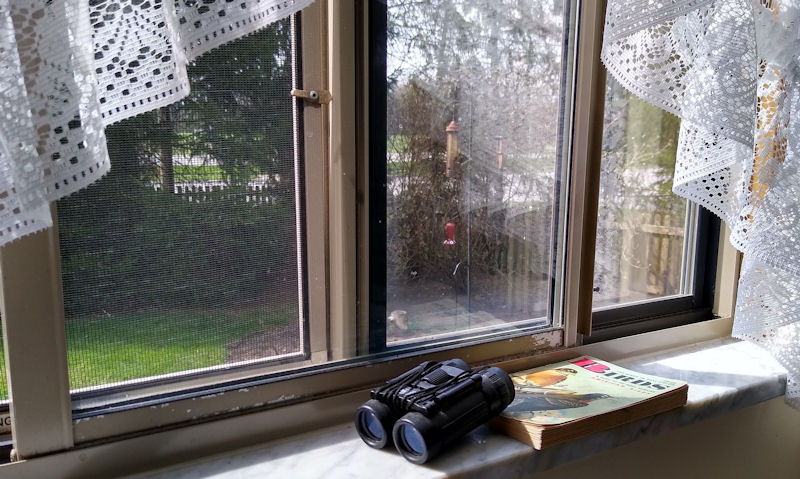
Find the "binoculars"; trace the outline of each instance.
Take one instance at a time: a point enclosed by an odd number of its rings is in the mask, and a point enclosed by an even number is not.
[[[445,446],[501,412],[514,400],[514,385],[507,373],[500,368],[491,367],[473,371],[462,359],[453,359],[441,362],[424,362],[399,376],[390,380],[384,385],[371,391],[371,399],[358,408],[355,415],[355,428],[364,442],[372,448],[385,448],[390,442],[394,444],[399,453],[412,463],[421,464],[438,454]]]

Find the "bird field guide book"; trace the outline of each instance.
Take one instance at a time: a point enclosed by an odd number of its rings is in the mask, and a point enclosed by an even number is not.
[[[686,405],[688,386],[685,382],[634,372],[605,361],[591,357],[583,356],[571,360],[510,374],[515,386],[515,400],[491,423],[492,427],[535,448],[540,449]]]

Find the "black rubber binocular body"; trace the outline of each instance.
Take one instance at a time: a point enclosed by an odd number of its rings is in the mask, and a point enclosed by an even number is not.
[[[514,398],[514,386],[508,374],[500,368],[492,367],[473,371],[462,359],[453,359],[443,362],[425,362],[371,391],[371,399],[357,409],[355,416],[355,427],[363,441],[373,448],[384,448],[391,442],[405,458],[413,463],[422,464],[436,455],[449,444],[501,412]]]

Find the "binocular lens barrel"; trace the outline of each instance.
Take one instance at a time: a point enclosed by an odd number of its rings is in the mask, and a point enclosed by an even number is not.
[[[477,381],[474,387],[464,388],[452,402],[446,400],[446,395],[442,394],[443,408],[426,416],[418,412],[409,412],[395,422],[392,433],[396,449],[411,463],[421,464],[436,456],[444,447],[463,436],[476,427],[502,411],[514,399],[514,386],[507,374],[499,368],[493,367],[472,376],[471,381]],[[457,391],[458,385],[452,390]]]
[[[357,409],[355,421],[356,430],[364,442],[371,447],[376,448],[382,448],[386,446],[391,438],[391,429],[394,423],[395,419],[391,412],[390,407],[376,400],[369,400]]]
[[[424,455],[427,449],[425,441],[419,431],[414,426],[407,424],[401,424],[399,428],[400,442],[405,450],[418,455]]]
[[[384,436],[385,432],[379,421],[371,411],[365,411],[362,416],[362,421],[365,429],[371,436],[377,440],[381,440]]]
[[[393,436],[396,449],[401,455],[411,462],[417,464],[423,464],[438,453],[440,442],[435,431],[431,431],[429,427],[430,423],[425,417],[418,413],[409,413],[395,423],[393,430]]]

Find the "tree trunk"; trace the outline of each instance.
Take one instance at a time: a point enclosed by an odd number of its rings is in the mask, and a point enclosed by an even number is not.
[[[171,193],[175,193],[174,180],[174,172],[173,159],[174,147],[173,143],[174,133],[174,124],[172,120],[172,108],[168,106],[159,110],[159,120],[161,124],[161,137],[159,142],[160,146],[160,171],[162,190]]]

